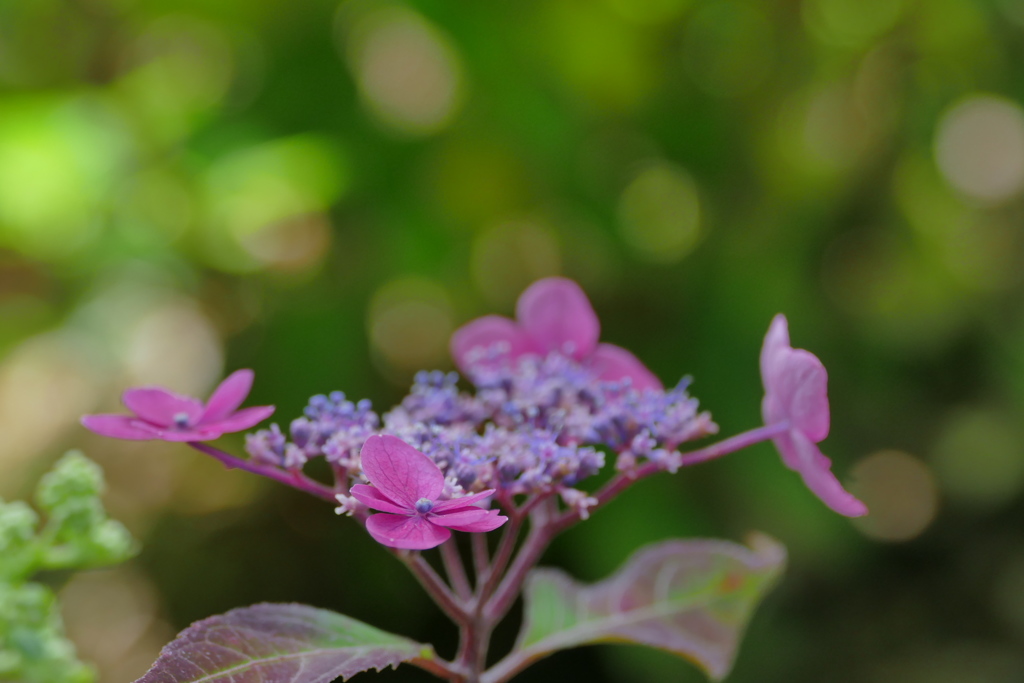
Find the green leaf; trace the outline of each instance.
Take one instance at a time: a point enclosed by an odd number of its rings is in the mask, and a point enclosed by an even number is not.
[[[690,659],[717,681],[731,670],[741,635],[756,605],[782,572],[786,556],[784,547],[766,535],[752,535],[749,548],[731,542],[715,540],[673,540],[641,548],[614,576],[589,586],[581,585],[560,570],[536,569],[528,579],[524,590],[525,614],[519,641],[510,658],[533,661],[561,649],[599,642],[629,642],[657,647]]]
[[[149,672],[135,683],[251,683],[271,681],[275,683],[329,683],[339,677],[344,680],[357,673],[371,669],[379,670],[414,660],[429,660],[435,657],[431,647],[375,628],[335,612],[297,604],[273,604],[266,603],[238,609],[194,623],[164,648]]]

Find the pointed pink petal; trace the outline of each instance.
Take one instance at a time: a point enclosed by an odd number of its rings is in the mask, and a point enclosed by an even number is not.
[[[188,416],[190,422],[195,422],[203,412],[203,403],[197,399],[177,394],[160,387],[140,387],[125,391],[122,399],[125,406],[141,419],[161,427],[166,427],[174,424],[175,415],[184,414]]]
[[[627,377],[631,379],[633,387],[639,391],[648,389],[659,390],[663,389],[660,380],[648,369],[629,351],[621,347],[604,343],[598,345],[594,352],[586,360],[587,364],[596,372],[599,379],[607,381],[619,381]]]
[[[807,486],[816,496],[837,513],[850,517],[859,517],[868,513],[867,507],[860,501],[844,489],[830,469],[831,461],[819,451],[817,446],[798,431],[792,431],[791,442],[795,457],[799,464],[797,468]]]
[[[213,423],[200,423],[196,428],[200,431],[205,430],[218,431],[222,434],[243,431],[252,427],[266,419],[275,412],[275,406],[255,406],[242,409],[226,418]]]
[[[583,290],[574,281],[564,278],[547,278],[534,283],[523,292],[517,303],[517,319],[542,352],[565,351],[567,345],[571,346],[571,355],[579,360],[593,353],[598,341],[600,329],[598,318]]]
[[[450,528],[457,531],[472,532],[486,532],[496,529],[507,521],[507,517],[500,515],[497,510],[485,510],[478,508],[431,516],[429,520],[434,524]]]
[[[452,511],[472,507],[476,509],[481,509],[476,507],[476,503],[481,501],[492,495],[496,489],[490,489],[485,491],[461,497],[438,502],[433,506],[432,512],[439,513],[446,511]]]
[[[409,516],[378,513],[369,517],[366,522],[366,527],[371,536],[380,543],[390,547],[414,550],[423,550],[436,547],[451,537],[451,533],[448,529],[434,525],[421,516]]]
[[[254,377],[254,372],[249,369],[242,369],[233,373],[220,383],[207,402],[200,423],[205,424],[213,423],[228,417],[238,409],[250,392]]]
[[[773,383],[779,361],[778,353],[782,350],[791,348],[788,331],[788,322],[784,314],[779,313],[773,318],[763,344],[760,356],[760,368],[762,379],[766,389]]]
[[[466,372],[470,365],[468,360],[474,350],[488,348],[499,342],[508,343],[509,358],[514,359],[527,353],[539,352],[527,334],[515,321],[501,316],[489,315],[474,320],[456,330],[451,337],[450,346],[453,359],[461,371]]]
[[[439,468],[430,458],[398,438],[390,435],[376,435],[366,440],[360,452],[363,471],[370,482],[390,499],[411,509],[415,507],[416,502],[423,498],[435,500],[444,488],[444,478]]]
[[[767,425],[783,420],[789,420],[794,428],[802,432],[814,442],[822,441],[829,432],[830,414],[827,393],[827,372],[818,358],[808,351],[801,349],[793,349],[790,345],[786,317],[779,313],[773,320],[765,339],[760,360],[762,378],[766,394],[761,410]]]
[[[376,488],[368,485],[359,484],[352,487],[349,494],[365,505],[376,510],[404,515],[410,514],[412,509],[402,507],[391,500]]]
[[[82,417],[80,421],[83,426],[95,433],[108,437],[131,440],[153,440],[161,438],[159,431],[132,417],[123,415],[104,414],[102,415],[87,415]]]

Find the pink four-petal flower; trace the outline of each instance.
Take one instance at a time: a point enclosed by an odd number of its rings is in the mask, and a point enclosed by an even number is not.
[[[252,370],[245,369],[234,372],[219,385],[205,404],[199,399],[177,394],[161,387],[143,387],[130,389],[124,392],[122,401],[134,415],[103,414],[82,416],[81,423],[93,432],[109,437],[132,440],[161,440],[177,442],[193,442],[214,440],[224,434],[249,429],[274,413],[274,406],[261,406],[238,409],[251,390],[254,374]]]
[[[444,477],[437,465],[427,456],[398,438],[390,435],[377,435],[367,439],[360,452],[363,473],[372,485],[354,485],[350,492],[352,496],[372,509],[380,511],[367,519],[367,530],[375,540],[386,546],[414,550],[422,550],[436,547],[451,537],[451,530],[470,532],[488,532],[501,526],[508,519],[494,510],[480,508],[475,504],[495,493],[493,489],[449,500],[438,500],[444,488]]]
[[[451,337],[451,351],[457,366],[465,373],[472,367],[473,351],[501,342],[507,345],[510,357],[514,359],[529,354],[545,355],[553,351],[566,353],[594,370],[600,379],[614,382],[628,377],[636,389],[662,389],[661,382],[630,351],[612,344],[598,343],[600,328],[598,319],[585,293],[574,281],[564,278],[552,277],[536,281],[521,294],[516,305],[516,321],[497,315],[484,316],[462,326]]]
[[[863,503],[845,490],[831,471],[831,462],[819,449],[816,444],[826,438],[831,423],[827,393],[827,372],[818,358],[808,351],[790,347],[787,319],[780,313],[772,321],[761,352],[760,365],[765,394],[762,405],[763,418],[767,426],[786,422],[790,428],[773,439],[784,463],[793,470],[799,472],[808,488],[833,510],[843,515],[854,517],[866,515],[868,511]]]

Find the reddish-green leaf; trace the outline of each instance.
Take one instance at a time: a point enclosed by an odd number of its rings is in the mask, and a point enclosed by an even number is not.
[[[180,633],[177,638],[165,647],[151,669],[135,683],[325,683],[371,669],[380,670],[406,661],[434,659],[433,648],[380,630],[340,614],[299,604],[260,604],[238,609],[197,622]]]
[[[520,639],[510,659],[533,661],[554,651],[590,643],[615,641],[643,644],[667,650],[692,660],[716,680],[725,677],[732,665],[742,633],[757,603],[781,573],[786,558],[785,548],[765,535],[753,535],[749,548],[723,540],[673,540],[642,548],[612,577],[590,586],[581,585],[559,570],[536,569],[525,585],[525,617]]]

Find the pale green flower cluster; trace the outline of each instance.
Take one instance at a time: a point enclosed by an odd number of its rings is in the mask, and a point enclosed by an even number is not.
[[[104,485],[101,469],[78,451],[66,453],[41,480],[36,490],[35,501],[40,514],[24,502],[0,502],[0,681],[24,683],[90,683],[96,677],[91,667],[77,660],[73,644],[66,638],[56,596],[51,588],[32,579],[42,571],[92,568],[121,562],[136,553],[136,544],[122,524],[108,518],[99,497]]]

